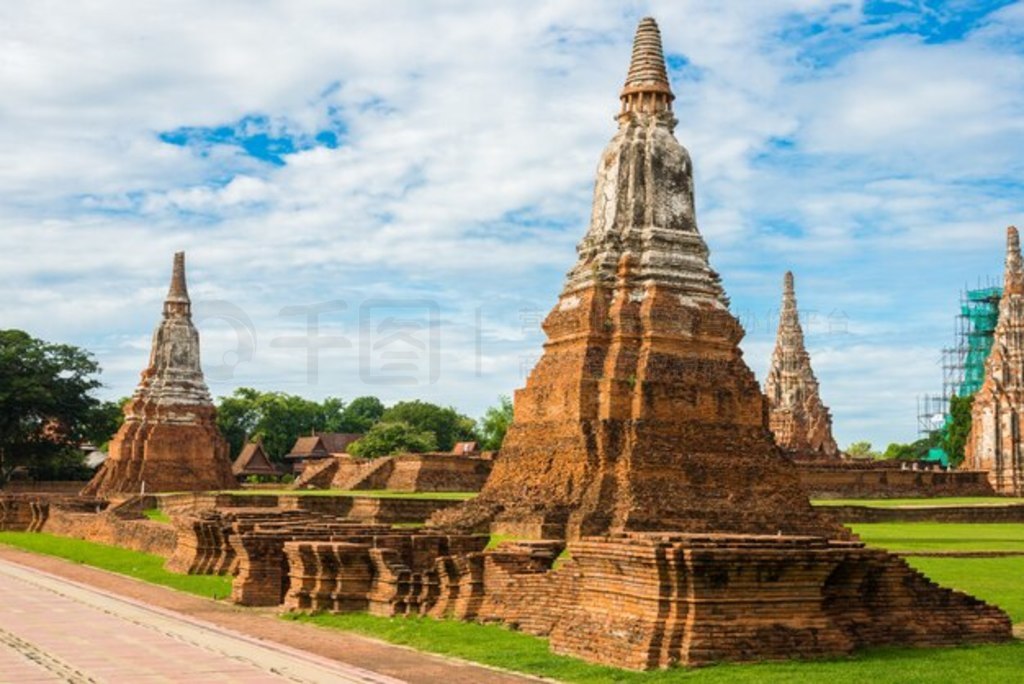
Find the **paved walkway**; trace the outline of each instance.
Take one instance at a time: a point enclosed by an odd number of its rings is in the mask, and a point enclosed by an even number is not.
[[[125,599],[22,566],[0,561],[0,679],[11,682],[186,682],[212,681],[260,684],[275,682],[322,682],[391,684],[400,681],[292,649],[260,643],[253,639],[131,600]]]
[[[518,684],[536,679],[425,653],[349,633],[279,619],[276,610],[245,608],[188,594],[64,560],[0,545],[0,682],[284,682],[391,682],[463,684]]]

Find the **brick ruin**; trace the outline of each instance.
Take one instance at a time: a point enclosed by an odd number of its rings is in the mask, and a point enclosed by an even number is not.
[[[437,525],[499,532],[533,538],[574,538],[610,532],[665,531],[842,535],[815,516],[789,461],[780,454],[766,425],[766,403],[738,345],[744,333],[730,309],[718,275],[709,265],[707,247],[696,226],[691,157],[674,136],[673,100],[656,23],[648,19],[640,23],[618,117],[618,129],[598,163],[591,222],[557,303],[542,325],[547,338],[543,355],[514,400],[514,419],[482,495],[461,510],[434,518]]]
[[[482,489],[492,469],[494,459],[477,456],[465,456],[446,453],[426,453],[422,454],[404,454],[365,459],[348,455],[336,455],[308,463],[294,484],[295,489],[385,490],[408,492],[476,492]]]
[[[615,135],[599,164],[592,221],[558,303],[543,324],[548,337],[543,357],[515,398],[515,420],[479,498],[435,512],[426,528],[411,530],[354,517],[355,504],[285,502],[285,497],[250,497],[246,505],[230,506],[231,496],[192,494],[165,501],[177,540],[167,568],[183,572],[233,574],[232,600],[244,605],[281,605],[291,610],[368,611],[377,615],[424,615],[496,623],[548,638],[553,651],[612,666],[640,669],[734,661],[832,656],[875,645],[935,646],[1011,639],[1011,623],[1006,613],[964,594],[938,587],[893,554],[865,547],[844,528],[811,507],[792,460],[776,446],[769,429],[767,404],[737,345],[744,333],[733,315],[695,223],[691,159],[673,135],[672,101],[657,24],[648,17],[638,28]],[[137,433],[147,418],[172,409],[149,398],[146,373],[133,407]],[[141,457],[113,469],[138,485]],[[488,531],[526,537],[487,549]],[[15,515],[32,523],[32,509]]]
[[[768,422],[768,406],[738,347],[743,331],[732,313],[695,222],[691,159],[673,135],[672,96],[655,21],[644,18],[638,28],[616,133],[599,162],[591,223],[559,299],[543,326],[548,338],[543,355],[514,401],[514,419],[488,482],[477,499],[433,515],[432,524],[451,533],[484,530],[536,539],[566,540],[570,558],[557,569],[541,568],[527,543],[485,552],[482,559],[439,559],[436,572],[460,570],[440,584],[476,587],[490,554],[519,559],[508,573],[482,573],[482,600],[517,606],[521,615],[477,613],[473,619],[498,621],[549,636],[554,651],[608,664],[638,669],[707,662],[831,655],[880,644],[931,645],[1010,639],[1010,622],[1005,613],[968,596],[936,586],[892,554],[864,547],[844,528],[812,509],[793,461],[776,446]]]
[[[1024,452],[1022,448],[1021,427],[1024,416],[1024,271],[1017,228],[1012,226],[1007,229],[1007,248],[1003,291],[991,350],[985,364],[985,376],[982,386],[974,396],[971,431],[966,444],[964,466],[971,469],[988,471],[991,484],[999,494],[1024,496]]]
[[[186,287],[184,253],[175,253],[171,284],[163,309],[163,317],[154,333],[149,363],[132,398],[125,407],[125,421],[109,445],[109,457],[81,493],[86,496],[106,496],[119,493],[229,489],[236,484],[226,442],[215,424],[216,411],[201,371],[199,337],[191,319],[191,303]]]
[[[783,292],[776,343],[764,387],[769,407],[769,426],[779,446],[795,458],[810,460],[839,460],[840,453],[832,434],[832,419],[829,411],[820,398],[818,382],[811,366],[810,357],[806,349],[795,296],[793,273],[787,271],[784,277]]]

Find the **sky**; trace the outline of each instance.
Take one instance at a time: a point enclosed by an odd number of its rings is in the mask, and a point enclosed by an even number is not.
[[[523,384],[545,341],[538,324],[554,303],[588,224],[596,161],[611,136],[637,19],[650,14],[659,20],[675,93],[676,134],[694,160],[698,223],[747,338],[741,343],[746,361],[762,381],[772,350],[783,271],[793,269],[809,350],[840,446],[866,439],[877,446],[916,438],[916,396],[941,389],[940,349],[951,344],[960,289],[1001,275],[1006,226],[1021,223],[1024,182],[1024,2],[834,2],[827,0],[611,2],[602,0],[341,2],[63,2],[18,0],[0,5],[0,326],[88,348],[103,366],[104,398],[128,395],[145,363],[175,251],[184,250],[207,380],[216,397],[246,386],[318,397],[376,395],[388,402],[417,398],[453,406],[474,417]]]

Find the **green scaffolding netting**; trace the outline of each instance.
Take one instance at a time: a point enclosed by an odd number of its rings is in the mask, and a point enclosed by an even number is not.
[[[966,320],[966,353],[964,359],[964,376],[957,393],[961,397],[972,395],[979,390],[984,379],[985,362],[992,345],[993,335],[998,317],[998,310],[1001,290],[998,286],[967,291],[960,311]]]

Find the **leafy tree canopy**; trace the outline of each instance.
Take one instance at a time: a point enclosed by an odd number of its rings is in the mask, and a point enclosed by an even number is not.
[[[960,397],[953,395],[950,401],[950,420],[943,435],[942,446],[948,455],[951,467],[957,467],[961,465],[965,457],[965,448],[971,429],[972,421],[973,395]]]
[[[231,396],[221,398],[218,407],[217,423],[230,445],[233,454],[238,454],[247,439],[262,439],[265,451],[273,459],[278,460],[289,451],[298,437],[316,432],[333,432],[342,431],[344,404],[340,399],[330,397],[319,403],[299,396],[278,392],[263,392],[250,388],[238,388]]]
[[[499,404],[488,408],[481,422],[480,432],[481,440],[481,448],[485,450],[498,450],[501,446],[508,428],[512,424],[513,412],[513,404],[509,396],[499,396]]]
[[[97,377],[101,369],[88,352],[70,345],[47,343],[19,330],[0,330],[0,485],[6,482],[17,467],[25,466],[37,472],[60,473],[62,463],[73,470],[82,464],[82,457],[77,447],[101,430],[105,433],[101,403],[89,393],[101,385]]]
[[[365,434],[376,423],[380,420],[385,411],[384,405],[377,397],[369,396],[355,398],[341,411],[340,418],[339,432]]]
[[[868,458],[877,459],[882,457],[881,453],[872,449],[872,444],[867,441],[859,441],[849,445],[845,451],[852,458]]]
[[[417,431],[434,433],[436,441],[436,449],[449,452],[457,441],[477,440],[475,420],[461,414],[451,407],[443,407],[424,401],[415,400],[400,402],[385,410],[381,418],[381,422],[406,423]]]
[[[941,439],[941,431],[936,431],[927,436],[908,444],[890,443],[882,455],[882,459],[891,460],[903,460],[907,461],[922,460],[926,458],[930,449],[940,445]]]
[[[422,453],[436,450],[438,446],[434,433],[416,428],[408,423],[397,421],[383,421],[376,424],[368,431],[364,437],[349,446],[348,450],[351,454],[365,458],[376,457],[400,453]]]

